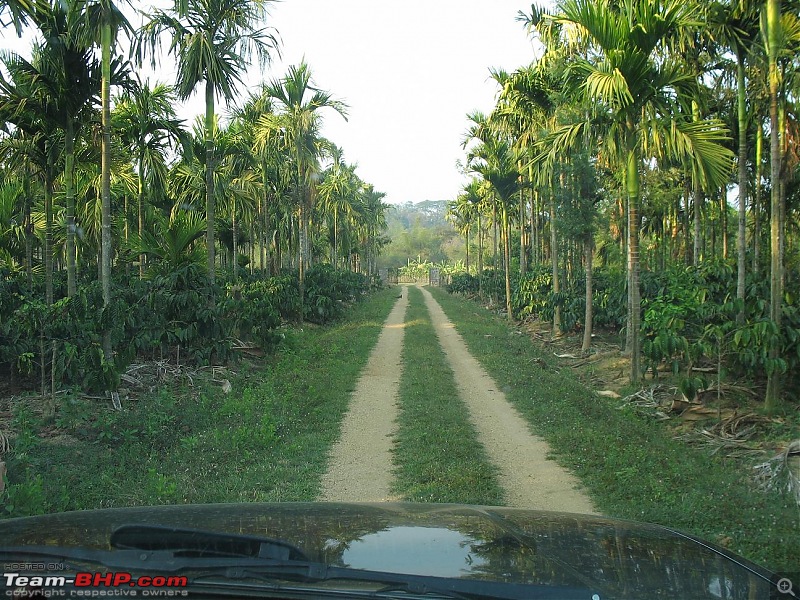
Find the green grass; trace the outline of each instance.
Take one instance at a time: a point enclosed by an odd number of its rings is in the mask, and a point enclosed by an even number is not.
[[[15,516],[65,510],[171,503],[316,500],[330,445],[338,437],[340,422],[356,382],[398,293],[388,288],[353,308],[347,320],[332,326],[288,330],[285,343],[276,354],[248,367],[245,363],[234,365],[233,391],[226,396],[219,387],[174,385],[126,402],[122,412],[109,411],[103,402],[75,399],[63,402],[65,409],[59,414],[56,433],[67,433],[70,437],[53,437],[24,403],[17,403],[11,429],[19,434],[8,457],[9,483],[0,516]]]
[[[478,441],[475,429],[469,420],[467,409],[459,397],[452,371],[439,344],[420,290],[409,286],[409,300],[402,357],[404,370],[400,385],[400,405],[399,426],[395,450],[395,479],[393,491],[408,500],[422,502],[447,502],[498,505],[503,503],[502,491],[494,475],[495,471]]]
[[[571,369],[560,370],[550,356],[540,351],[527,336],[519,334],[501,318],[475,304],[433,288],[434,295],[465,340],[470,349],[533,427],[551,445],[556,459],[579,476],[599,510],[605,515],[663,524],[727,545],[733,551],[775,570],[794,571],[800,561],[800,509],[787,494],[757,490],[751,479],[753,465],[712,455],[673,438],[663,424],[629,410],[618,410],[619,402],[596,396],[577,381]],[[545,368],[536,364],[533,359],[543,359]]]

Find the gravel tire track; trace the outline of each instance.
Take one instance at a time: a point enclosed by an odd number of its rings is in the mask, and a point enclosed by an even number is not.
[[[579,487],[579,481],[569,472],[548,457],[551,449],[543,439],[531,433],[527,423],[507,400],[496,384],[480,364],[469,352],[463,339],[428,290],[421,288],[441,346],[449,360],[462,399],[468,407],[480,441],[498,471],[498,478],[506,494],[506,503],[513,507],[591,514],[597,513],[590,499]]]
[[[405,313],[408,305],[408,288],[403,285],[401,295],[384,323],[383,329],[353,392],[348,411],[343,418],[340,437],[330,452],[328,471],[323,475],[320,501],[373,502],[397,500],[389,495],[392,478],[392,457],[393,439],[397,429],[398,393],[402,372],[401,355],[403,347]]]

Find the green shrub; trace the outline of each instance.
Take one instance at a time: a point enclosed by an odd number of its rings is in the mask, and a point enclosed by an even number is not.
[[[0,278],[0,375],[7,373],[20,378],[28,377],[32,386],[44,370],[44,380],[50,382],[51,369],[58,388],[75,388],[95,392],[117,389],[120,375],[132,360],[170,358],[184,363],[203,364],[226,362],[234,358],[233,340],[253,341],[265,350],[272,350],[282,337],[279,329],[285,321],[300,321],[301,307],[298,274],[287,274],[271,277],[244,273],[238,282],[210,288],[204,267],[189,260],[169,269],[152,269],[144,280],[118,272],[112,287],[112,302],[104,308],[100,285],[88,270],[82,273],[77,293],[71,298],[64,298],[59,274],[55,282],[56,301],[49,307],[41,299],[45,294],[40,280],[29,294],[26,281],[20,274]],[[381,285],[379,279],[321,264],[310,268],[306,275],[304,318],[315,323],[328,323],[341,317],[348,306]],[[106,361],[101,347],[105,330],[109,332],[115,353],[113,362]]]
[[[446,286],[446,290],[450,293],[459,293],[469,295],[473,295],[478,293],[480,289],[480,278],[467,273],[459,273],[453,275],[450,283]]]
[[[369,278],[362,274],[344,270],[338,270],[328,264],[316,264],[307,271],[305,280],[304,317],[308,321],[321,324],[328,323],[341,317],[348,306],[370,291],[372,284]]]

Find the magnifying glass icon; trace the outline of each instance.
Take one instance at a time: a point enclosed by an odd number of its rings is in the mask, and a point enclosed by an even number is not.
[[[791,580],[787,578],[782,578],[777,581],[776,586],[778,590],[781,594],[797,598],[793,590],[793,584]]]

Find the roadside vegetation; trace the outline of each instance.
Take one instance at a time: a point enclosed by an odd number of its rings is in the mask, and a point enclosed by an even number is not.
[[[225,496],[226,459],[206,466],[220,478],[220,484],[189,490],[177,481],[163,452],[194,465],[201,449],[255,462],[277,435],[268,421],[255,436],[250,450],[241,436],[253,429],[272,392],[242,394],[239,407],[228,395],[221,401],[207,388],[196,394],[170,380],[174,374],[184,385],[243,368],[242,358],[269,357],[291,332],[290,326],[330,324],[378,286],[376,259],[385,227],[383,194],[361,179],[340,148],[319,133],[322,115],[347,116],[347,104],[316,84],[310,66],[302,62],[254,89],[244,90],[243,77],[255,57],[264,68],[278,48],[276,32],[267,25],[269,0],[209,4],[195,0],[147,10],[142,28],[136,30],[127,19],[130,8],[96,0],[0,2],[0,28],[31,47],[0,56],[0,498],[5,516],[98,504],[110,488],[108,503],[201,499]],[[144,64],[158,64],[164,51],[177,61],[176,81],[155,83],[143,78]],[[204,90],[206,112],[193,125],[176,117],[175,105]],[[72,447],[52,463],[64,468],[55,474],[40,458],[41,445],[60,439]],[[216,420],[231,426],[212,441],[198,435]],[[137,480],[114,484],[121,473],[136,473]],[[69,461],[94,468],[83,478],[81,467],[68,468]],[[240,410],[244,419],[241,431],[232,425]]]
[[[56,511],[156,504],[261,501],[312,501],[317,498],[329,448],[338,436],[340,422],[359,375],[397,296],[390,288],[353,307],[344,320],[332,325],[283,328],[284,341],[279,350],[266,358],[243,361],[226,369],[179,368],[165,364],[144,383],[155,388],[125,399],[122,410],[114,410],[110,402],[73,393],[63,395],[55,423],[44,422],[34,397],[3,401],[2,411],[11,411],[12,451],[7,457],[8,483],[0,510],[0,517],[22,516]],[[135,373],[145,381],[141,369]]]
[[[664,423],[623,404],[621,400],[601,397],[581,383],[573,370],[562,365],[517,328],[477,304],[466,302],[435,288],[431,290],[473,353],[506,393],[507,397],[530,423],[533,430],[549,443],[557,460],[580,478],[601,514],[661,524],[707,538],[772,569],[790,571],[795,568],[800,551],[800,524],[796,499],[784,487],[769,491],[758,488],[752,462],[689,446],[674,437]],[[787,435],[786,429],[774,432],[777,436]]]
[[[797,411],[800,326],[795,295],[800,267],[798,236],[798,170],[796,110],[799,35],[797,2],[723,2],[563,0],[551,8],[520,11],[519,19],[541,49],[533,63],[511,71],[493,70],[499,93],[491,113],[472,112],[465,136],[465,168],[473,177],[450,203],[447,216],[464,241],[464,275],[452,278],[452,290],[488,297],[511,318],[528,317],[549,322],[553,338],[576,331],[584,334],[583,351],[590,350],[593,330],[618,332],[629,357],[627,379],[637,386],[645,373],[677,373],[688,402],[698,400],[697,392],[711,387],[710,369],[721,370],[755,390],[768,412]]]
[[[492,505],[503,505],[503,495],[496,478],[496,473],[477,437],[477,433],[469,418],[468,410],[459,396],[452,370],[440,346],[421,292],[415,287],[409,287],[409,306],[406,314],[404,347],[402,357],[404,367],[399,392],[400,410],[394,455],[395,469],[395,492],[406,500],[420,502],[447,502]]]
[[[321,138],[319,127],[324,113],[347,115],[347,105],[315,84],[310,67],[303,62],[246,94],[240,87],[251,56],[261,58],[264,66],[278,46],[273,30],[264,27],[269,2],[257,0],[208,6],[195,0],[149,11],[141,29],[135,31],[120,8],[109,2],[73,1],[0,3],[2,31],[32,40],[31,54],[9,52],[0,58],[0,378],[11,380],[11,390],[37,388],[49,418],[56,416],[63,392],[75,390],[115,394],[128,365],[137,361],[167,358],[179,364],[223,365],[244,347],[269,352],[279,340],[276,331],[286,321],[328,322],[371,285],[377,275],[376,259],[385,225],[383,194],[361,179],[333,141]],[[162,41],[169,39],[178,70],[175,83],[141,81],[143,64],[159,61]],[[206,115],[192,127],[176,117],[175,105],[205,87]],[[226,119],[216,114],[218,99],[230,106]]]

